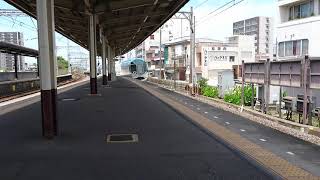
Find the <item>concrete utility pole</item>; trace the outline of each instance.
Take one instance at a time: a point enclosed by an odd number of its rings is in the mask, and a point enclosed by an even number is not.
[[[195,67],[195,32],[194,19],[195,19],[193,15],[193,7],[191,7],[190,10],[190,42],[190,77],[189,82],[192,83],[192,86],[194,89],[195,85]]]

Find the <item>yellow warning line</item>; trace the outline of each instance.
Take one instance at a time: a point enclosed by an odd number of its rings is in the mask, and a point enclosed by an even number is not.
[[[292,164],[280,157],[241,136],[214,122],[205,117],[198,113],[181,104],[154,90],[146,86],[139,82],[128,79],[138,85],[164,102],[181,113],[189,118],[194,122],[204,128],[236,149],[246,156],[251,158],[264,167],[268,169],[279,176],[284,179],[291,180],[320,180],[320,178]]]

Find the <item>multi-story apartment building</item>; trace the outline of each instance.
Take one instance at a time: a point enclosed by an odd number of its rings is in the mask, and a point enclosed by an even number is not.
[[[237,72],[243,60],[246,62],[255,62],[255,57],[254,36],[238,35],[226,38],[226,41],[219,41],[207,39],[196,39],[195,66],[195,72],[197,75],[197,79],[203,77],[209,80],[209,85],[217,86],[218,78],[218,73],[222,71],[228,70],[231,72]],[[168,43],[166,44],[166,48],[168,52],[165,57],[166,61],[166,72],[169,78],[173,78],[174,72],[174,63],[176,72],[175,70],[176,79],[181,80],[188,80],[189,69],[190,63],[190,42],[189,38],[184,40]]]
[[[320,45],[320,35],[319,31],[320,27],[320,0],[278,0],[279,13],[279,17],[280,23],[277,28],[277,56],[278,60],[282,60],[293,59],[298,57],[302,57],[308,55],[311,57],[320,57],[320,53],[319,49]],[[295,97],[299,94],[303,94],[304,92],[302,88],[297,88],[283,87],[283,91],[287,92],[288,95]],[[313,103],[316,107],[320,105],[320,91],[313,88],[310,92],[312,99],[316,99]]]
[[[254,35],[255,37],[255,47],[256,59],[257,61],[264,60],[273,56],[273,19],[269,17],[264,17],[258,16],[260,17],[256,17],[248,19],[247,19],[233,23],[233,34],[236,35]]]
[[[23,46],[24,45],[23,38],[23,33],[19,32],[0,32],[0,41],[4,41],[5,42],[19,45]],[[14,65],[14,55],[8,54],[0,53],[0,69],[2,69],[8,71],[13,71],[15,66]],[[17,58],[18,66],[18,70],[20,71],[24,70],[24,57],[22,56],[18,56]]]
[[[277,54],[279,60],[302,56],[307,54],[310,56],[319,57],[320,55],[319,46],[320,48],[320,33],[318,32],[320,28],[320,0],[279,0],[278,2],[280,18],[280,23],[277,30],[277,42],[278,50]]]

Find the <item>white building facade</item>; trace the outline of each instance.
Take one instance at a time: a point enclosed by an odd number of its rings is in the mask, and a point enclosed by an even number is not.
[[[218,86],[218,73],[222,71],[235,71],[235,72],[239,71],[242,61],[247,62],[255,62],[255,51],[254,40],[255,42],[254,36],[238,35],[237,36],[229,37],[226,42],[220,43],[209,44],[201,47],[201,59],[203,59],[202,68],[202,77],[208,79],[208,84],[214,86]]]
[[[198,81],[201,77],[208,79],[208,84],[214,86],[218,86],[218,74],[223,71],[228,71],[235,75],[231,81],[233,81],[239,73],[240,66],[242,65],[242,60],[245,62],[255,62],[255,55],[254,36],[239,35],[226,38],[226,41],[220,41],[208,39],[196,38],[195,65],[195,71]],[[169,79],[173,78],[174,61],[176,64],[176,79],[181,80],[189,81],[190,69],[190,41],[187,39],[181,41],[177,41],[166,44],[166,48],[168,52],[165,56],[166,61],[166,72]]]
[[[280,23],[277,29],[277,56],[278,60],[284,60],[291,59],[308,55],[311,57],[320,57],[320,32],[319,34],[320,26],[320,0],[278,0],[279,13],[279,17]],[[299,94],[303,94],[303,88],[297,88],[283,87],[283,91],[287,93],[290,96],[296,97]],[[316,101],[312,103],[316,106],[320,106],[320,91],[313,89],[310,91],[312,98],[316,97]]]
[[[259,61],[265,60],[268,58],[272,59],[273,55],[273,30],[274,22],[273,18],[269,17],[258,16],[233,23],[233,34],[236,35],[253,35],[255,38],[254,42],[255,46],[256,60]]]
[[[278,51],[277,55],[279,60],[287,59],[301,56],[308,55],[314,57],[320,57],[320,53],[319,49],[320,45],[320,35],[319,31],[320,27],[320,0],[279,0],[278,2],[280,17],[280,24],[278,27],[277,39],[278,43]]]

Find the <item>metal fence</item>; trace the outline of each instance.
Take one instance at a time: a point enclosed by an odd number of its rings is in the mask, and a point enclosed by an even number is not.
[[[243,63],[243,77],[242,84],[248,83],[253,84],[258,84],[264,86],[264,95],[262,101],[263,106],[262,111],[266,113],[269,108],[269,100],[270,94],[269,90],[271,85],[283,87],[288,87],[303,88],[303,99],[301,96],[300,98],[303,107],[302,116],[304,124],[310,124],[310,118],[308,119],[311,107],[310,106],[312,100],[310,94],[310,89],[320,89],[320,58],[310,58],[306,56],[302,58],[298,58],[290,60],[282,61],[275,61],[271,62],[268,60],[263,63]],[[279,102],[282,102],[282,93],[280,90]],[[279,108],[279,114],[281,114],[281,108]]]

